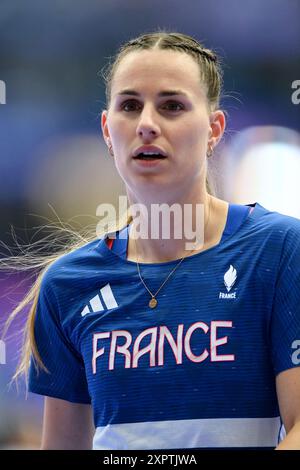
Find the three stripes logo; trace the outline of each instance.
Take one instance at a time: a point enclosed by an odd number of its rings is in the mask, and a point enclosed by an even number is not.
[[[106,309],[112,309],[118,307],[118,305],[114,296],[111,288],[109,283],[100,289],[99,294],[95,295],[88,303],[81,312],[82,317],[89,313],[97,313],[102,311]]]

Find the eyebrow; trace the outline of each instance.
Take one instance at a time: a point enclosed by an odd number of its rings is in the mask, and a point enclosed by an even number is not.
[[[159,98],[160,97],[171,96],[182,95],[187,97],[187,94],[184,92],[180,90],[166,90],[158,93]],[[119,95],[126,95],[139,96],[141,95],[137,92],[136,91],[127,89],[116,94]]]

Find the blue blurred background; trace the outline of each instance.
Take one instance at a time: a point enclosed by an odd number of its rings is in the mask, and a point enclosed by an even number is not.
[[[141,33],[163,28],[190,34],[221,55],[224,63],[224,92],[223,107],[228,113],[227,133],[210,169],[213,176],[217,195],[231,202],[250,203],[257,201],[268,208],[300,218],[300,193],[298,181],[300,170],[299,104],[292,100],[293,82],[300,79],[300,0],[253,0],[247,3],[236,0],[191,0],[184,2],[177,0],[152,1],[124,0],[62,0],[42,1],[0,0],[0,76],[2,95],[0,107],[0,233],[2,242],[12,246],[11,225],[28,244],[39,225],[53,218],[53,207],[61,219],[86,225],[95,223],[96,208],[102,201],[117,204],[118,196],[126,193],[102,140],[99,117],[105,105],[104,86],[99,72],[121,43]],[[12,325],[5,344],[6,360],[0,360],[0,448],[37,448],[39,444],[42,418],[42,398],[26,394],[23,383],[18,394],[15,386],[7,388],[18,359],[21,338],[20,333],[26,312]],[[1,273],[0,314],[0,333],[8,314],[30,285],[30,280],[21,275]]]

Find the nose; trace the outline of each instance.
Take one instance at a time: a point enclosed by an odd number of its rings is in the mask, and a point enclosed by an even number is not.
[[[140,115],[139,120],[137,127],[136,132],[138,136],[144,139],[152,139],[160,135],[161,131],[156,117],[155,110],[150,106],[144,106],[144,107]]]

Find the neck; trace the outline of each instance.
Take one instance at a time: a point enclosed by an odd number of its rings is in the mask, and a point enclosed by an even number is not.
[[[138,218],[132,214],[133,218],[129,233],[128,250],[128,259],[132,261],[146,263],[165,262],[175,260],[204,250],[213,245],[218,237],[218,228],[215,221],[218,216],[216,210],[216,203],[217,199],[206,193],[198,196],[198,200],[187,198],[180,202],[176,201],[177,212],[175,212],[176,216],[169,216],[173,212],[167,209],[172,207],[172,203],[164,201],[166,212],[162,211],[162,217],[157,219],[157,210],[152,209],[160,203],[157,201],[153,202],[143,201],[143,205],[146,210],[138,212]],[[130,198],[130,207],[137,202]],[[182,217],[177,215],[181,213]]]

